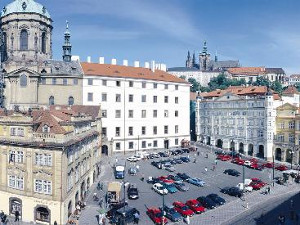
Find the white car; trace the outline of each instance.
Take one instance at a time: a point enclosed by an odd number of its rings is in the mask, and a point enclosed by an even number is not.
[[[159,183],[155,183],[152,187],[153,190],[158,193],[162,195],[164,195],[168,194],[168,190],[167,189],[163,187],[163,185]]]
[[[141,159],[134,156],[130,156],[132,157],[128,157],[127,160],[127,161],[132,162],[136,162],[140,160]]]
[[[251,166],[253,164],[248,160],[247,159],[244,163],[244,166]]]
[[[245,183],[245,187],[243,183],[239,183],[237,186],[239,189],[245,192],[252,192],[253,191],[253,187],[249,186]]]

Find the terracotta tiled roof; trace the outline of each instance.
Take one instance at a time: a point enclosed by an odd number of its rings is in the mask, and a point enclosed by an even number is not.
[[[293,74],[289,76],[291,77],[289,78],[298,78],[299,79],[300,78],[300,74]]]
[[[93,106],[75,105],[71,106],[61,105],[52,105],[51,107],[50,105],[50,110],[58,110],[58,112],[72,113],[72,115],[79,114],[84,114],[88,116],[90,116],[94,119],[95,119],[100,116],[100,106]]]
[[[124,66],[116,65],[104,64],[90,63],[82,62],[81,65],[84,72],[84,76],[94,76],[115,77],[128,78],[143,79],[159,81],[173,82],[180,83],[189,83],[184,80],[177,77],[166,72],[159,70],[155,70],[155,72],[154,72],[150,69],[139,67]]]
[[[43,111],[41,115],[40,116],[37,121],[34,121],[39,124],[38,128],[37,128],[36,132],[41,133],[43,132],[42,128],[46,125],[50,128],[50,132],[48,133],[61,134],[65,134],[66,132],[66,131],[59,123],[55,117],[54,119],[54,111]]]
[[[289,95],[290,94],[299,94],[299,93],[296,87],[294,86],[288,86],[288,87],[284,92],[283,90],[283,94]]]
[[[266,94],[268,90],[266,86],[251,86],[247,87],[237,86],[231,86],[224,90],[217,89],[217,90],[211,92],[207,92],[201,93],[201,96],[205,98],[209,98],[218,97],[222,96],[227,93],[232,93],[238,95],[264,95]],[[280,99],[280,97],[277,93],[273,93],[273,96],[275,100],[278,99]]]
[[[227,70],[230,74],[235,75],[261,75],[265,74],[265,68],[263,67],[238,67],[236,68],[228,68]]]

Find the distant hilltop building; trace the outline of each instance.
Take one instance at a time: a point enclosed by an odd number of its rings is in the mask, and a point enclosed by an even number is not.
[[[212,55],[208,52],[207,43],[205,40],[203,47],[202,52],[199,53],[198,58],[198,63],[197,61],[195,52],[191,57],[190,51],[188,51],[187,60],[186,58],[185,67],[178,67],[168,68],[168,72],[179,77],[184,76],[188,80],[189,78],[193,78],[197,80],[202,86],[207,86],[210,81],[213,77],[217,77],[220,73],[225,71],[229,68],[239,67],[240,65],[238,60],[234,60],[218,61],[217,53],[212,61],[211,56]]]
[[[300,83],[300,74],[294,74],[290,75],[290,76],[288,80],[289,85],[299,85]]]
[[[256,81],[259,76],[263,76],[270,80],[271,82],[278,81],[283,84],[286,84],[287,82],[285,71],[281,68],[250,67],[241,67],[239,60],[234,60],[218,61],[217,53],[212,61],[211,55],[208,51],[206,42],[205,40],[202,52],[199,55],[199,63],[196,62],[196,54],[191,55],[189,51],[188,52],[187,58],[185,63],[185,67],[178,67],[168,68],[168,72],[179,77],[185,77],[186,81],[190,78],[194,78],[202,86],[208,86],[208,84],[212,78],[217,77],[220,73],[224,73],[228,78],[235,79],[245,79],[245,81],[250,83]]]

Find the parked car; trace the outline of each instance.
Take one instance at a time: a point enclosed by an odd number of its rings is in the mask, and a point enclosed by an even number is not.
[[[205,212],[205,207],[201,205],[201,204],[198,200],[194,199],[190,199],[192,200],[188,200],[186,203],[187,206],[195,212],[193,213],[197,213],[197,214]]]
[[[178,176],[185,181],[191,177],[189,176],[185,173],[177,173]]]
[[[163,218],[163,214],[162,211],[158,208],[152,207],[154,208],[148,208],[147,210],[147,214],[152,221],[157,225],[166,224],[167,222],[167,220],[164,216]]]
[[[125,207],[118,209],[115,214],[114,218],[116,221],[121,220],[119,221],[124,221],[125,223],[126,224],[133,223],[134,219],[134,214],[136,213],[140,214],[138,210],[136,208],[128,207],[130,206],[125,206]]]
[[[173,166],[171,166],[164,169],[167,170],[169,172],[175,172],[176,170],[177,169]]]
[[[162,169],[162,165],[163,166],[161,162],[153,161],[152,160],[151,165],[152,165],[159,169]]]
[[[136,162],[142,159],[134,156],[130,156],[132,157],[128,157],[127,160],[127,161],[132,162]]]
[[[153,184],[158,183],[161,181],[157,178],[153,177],[149,177],[147,180],[147,183]]]
[[[218,205],[224,205],[226,203],[225,199],[216,194],[210,194],[205,197],[212,199],[210,200],[212,200]]]
[[[236,177],[240,176],[240,172],[236,171],[238,170],[232,169],[226,169],[224,172],[224,174],[227,174],[232,176],[236,176]]]
[[[161,176],[157,178],[162,182],[167,183],[173,183],[175,182],[171,179],[168,179],[168,176]]]
[[[202,180],[198,178],[189,178],[186,180],[189,184],[190,183],[194,185],[203,187],[205,184],[206,183]]]
[[[189,190],[189,186],[182,182],[181,183],[175,182],[175,184],[174,184],[177,189],[184,192]]]
[[[168,191],[168,193],[172,193],[170,194],[175,193],[178,191],[178,190],[173,183],[162,183],[165,189],[166,188]]]
[[[209,209],[213,209],[217,207],[217,204],[212,200],[211,199],[204,196],[200,196],[202,197],[198,197],[197,199],[204,207]]]
[[[231,160],[232,157],[228,155],[225,155],[221,154],[217,156],[217,159],[223,161],[227,161]]]
[[[170,175],[167,176],[167,178],[173,180],[175,183],[179,183],[177,182],[182,183],[183,182],[183,178],[182,180],[179,176],[170,174]]]
[[[184,217],[190,216],[190,217],[194,215],[194,213],[188,206],[183,203],[179,201],[177,201],[173,203],[174,209],[178,212]]]
[[[183,164],[183,161],[179,158],[177,158],[173,160],[177,163],[175,164]]]
[[[183,151],[180,149],[175,150],[177,153],[178,154],[176,155],[183,154]]]
[[[237,197],[241,197],[243,194],[243,192],[237,187],[224,187],[226,188],[222,188],[221,191],[222,193]]]
[[[240,165],[244,165],[245,160],[244,160],[240,158],[235,158],[230,162]]]
[[[123,207],[128,205],[128,203],[123,201],[117,204],[111,204],[111,208],[108,212],[107,210],[106,217],[109,219],[115,216],[116,211],[121,208],[123,208]]]
[[[131,186],[130,184],[127,190],[128,198],[134,200],[139,198],[139,193],[138,189],[136,185],[131,184]]]
[[[280,166],[275,167],[276,170],[283,171],[288,170],[288,167],[284,165],[280,165]]]
[[[249,167],[250,165],[251,167],[252,163],[250,160],[246,160],[245,162],[244,160],[244,165]]]
[[[246,185],[243,184],[245,183],[239,183],[237,186],[241,191],[246,192],[252,192],[253,191],[253,187],[249,185],[244,184]]]
[[[274,166],[274,164],[270,162],[268,162],[262,165],[264,168],[273,168]]]
[[[183,156],[185,157],[180,157],[181,160],[185,163],[186,163],[190,162],[190,158],[188,157]]]
[[[250,165],[249,168],[257,170],[261,170],[259,171],[263,170],[263,166],[259,164],[255,163],[254,163]]]
[[[187,148],[182,148],[183,153],[190,153],[190,150]]]
[[[163,185],[159,183],[155,183],[152,187],[153,190],[158,193],[162,195],[164,195],[168,194],[168,190],[166,188],[165,189]]]
[[[165,214],[167,218],[171,220],[173,222],[179,222],[183,220],[183,218],[180,213],[178,213],[175,209],[173,205],[165,205],[164,208],[160,207],[161,210],[165,209],[164,210]]]

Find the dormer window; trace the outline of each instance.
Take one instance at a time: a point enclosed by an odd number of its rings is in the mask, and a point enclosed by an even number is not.
[[[42,129],[42,132],[45,133],[49,133],[50,131],[50,127],[48,125],[44,125]]]

